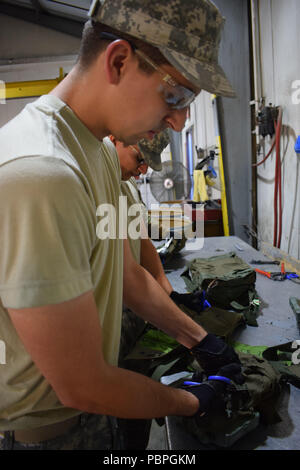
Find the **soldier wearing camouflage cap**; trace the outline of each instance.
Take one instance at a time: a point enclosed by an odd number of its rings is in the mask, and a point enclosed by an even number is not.
[[[158,3],[148,0],[116,0],[102,1],[94,0],[90,10],[91,17],[100,23],[110,26],[119,31],[140,39],[156,47],[168,61],[174,67],[187,79],[197,87],[216,94],[230,97],[236,96],[222,69],[218,63],[218,51],[224,19],[217,8],[209,1],[188,0],[190,1],[165,0]]]
[[[92,4],[91,17],[84,29],[78,59],[72,70],[51,93],[31,103],[1,129],[0,204],[2,223],[0,227],[0,336],[7,345],[7,363],[0,368],[0,449],[108,449],[113,447],[112,418],[150,418],[171,415],[189,416],[206,411],[218,392],[211,383],[199,386],[194,392],[167,387],[146,377],[117,367],[123,302],[137,314],[167,333],[192,352],[198,360],[217,372],[224,365],[237,360],[233,351],[182,312],[152,277],[133,260],[127,240],[115,235],[118,226],[120,186],[120,169],[116,152],[102,140],[109,134],[129,146],[145,138],[149,140],[167,128],[180,132],[185,122],[187,107],[202,88],[227,97],[233,93],[217,62],[218,48],[223,19],[214,5],[206,0],[102,0]],[[108,237],[100,229],[106,211],[115,216]]]
[[[115,145],[119,158],[121,167],[122,179],[124,181],[132,177],[136,177],[140,174],[145,174],[149,167],[156,171],[160,171],[162,167],[161,164],[161,155],[164,149],[166,148],[170,141],[169,130],[167,129],[158,134],[156,134],[152,140],[143,139],[135,145],[127,145],[117,140],[114,136],[110,135],[109,138]]]
[[[153,170],[158,171],[162,170],[161,159],[161,154],[168,144],[169,144],[170,140],[169,130],[167,129],[158,134],[150,141],[146,139],[142,139],[142,140],[138,142],[138,146],[143,155],[146,162]]]

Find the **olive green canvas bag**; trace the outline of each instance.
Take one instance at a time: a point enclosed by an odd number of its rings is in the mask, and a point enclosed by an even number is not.
[[[197,258],[188,263],[187,267],[181,275],[189,292],[193,292],[198,289],[204,291],[207,301],[213,306],[225,309],[232,309],[243,314],[248,324],[252,326],[257,326],[256,318],[258,314],[259,304],[255,288],[256,276],[256,271],[246,263],[233,252],[227,254],[206,258]]]
[[[192,418],[179,418],[181,425],[204,445],[212,445],[218,447],[231,447],[241,438],[254,429],[262,422],[265,424],[274,424],[281,420],[276,410],[278,400],[282,387],[284,381],[280,373],[276,371],[268,361],[263,358],[250,354],[239,352],[238,354],[242,365],[242,369],[245,380],[244,385],[238,385],[233,382],[224,393],[222,399],[215,400],[213,406],[206,415]],[[183,383],[185,379],[181,378],[174,385],[179,386]],[[201,371],[198,370],[199,381],[201,381]]]

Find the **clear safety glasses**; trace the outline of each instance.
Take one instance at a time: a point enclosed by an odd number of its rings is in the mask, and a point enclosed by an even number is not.
[[[154,63],[152,59],[130,42],[126,39],[129,43],[136,54],[162,76],[162,81],[166,83],[169,87],[165,86],[161,86],[159,90],[165,102],[170,109],[179,110],[188,107],[195,98],[197,93],[183,86],[178,84],[173,78]],[[107,32],[100,32],[102,39],[116,40],[120,40],[121,38]]]
[[[145,164],[146,163],[145,159],[144,159],[136,148],[131,145],[129,147],[133,150],[136,156],[137,162],[137,166],[138,168]]]
[[[135,49],[135,53],[143,60],[148,64],[154,68],[157,72],[161,74],[163,81],[168,84],[171,88],[163,87],[159,90],[162,94],[165,101],[169,108],[174,109],[182,109],[189,106],[196,96],[195,92],[183,86],[178,84],[171,76],[164,71],[157,65],[143,52],[136,48]]]

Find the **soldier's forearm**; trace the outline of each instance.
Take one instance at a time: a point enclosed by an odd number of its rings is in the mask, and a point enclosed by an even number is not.
[[[197,398],[190,393],[180,389],[168,387],[140,374],[112,366],[108,366],[104,376],[99,383],[94,382],[93,387],[85,388],[85,393],[81,396],[74,396],[74,400],[67,405],[91,413],[111,415],[122,418],[135,419],[149,419],[157,417],[162,417],[170,415],[190,416],[196,413],[199,407],[199,402]]]
[[[137,264],[124,278],[124,300],[125,304],[141,317],[174,338],[181,344],[190,349],[205,337],[207,333],[204,329],[178,308],[163,289],[147,271]]]
[[[160,258],[153,244],[149,238],[141,240],[141,264],[154,278],[166,292],[169,296],[172,291],[172,286],[169,281],[165,274]]]

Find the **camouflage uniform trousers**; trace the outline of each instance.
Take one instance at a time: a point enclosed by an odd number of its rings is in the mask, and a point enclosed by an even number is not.
[[[131,351],[135,344],[138,338],[144,329],[146,322],[129,309],[123,307],[122,321],[121,334],[120,345],[119,360],[119,364],[122,368],[123,361],[127,355]]]
[[[5,432],[3,437],[0,436],[0,450],[110,450],[115,450],[120,448],[120,440],[118,434],[116,418],[86,413],[80,415],[77,424],[66,433],[53,439],[32,443],[23,443],[14,440],[14,431],[9,431]]]
[[[146,449],[148,443],[151,424],[152,420],[137,419],[139,420],[131,419],[118,419],[118,424],[120,428],[122,435],[124,449],[129,450],[142,450]],[[124,359],[128,353],[129,354],[146,325],[145,321],[140,318],[130,310],[125,308],[123,310],[121,335],[119,359],[119,366],[124,367]]]

